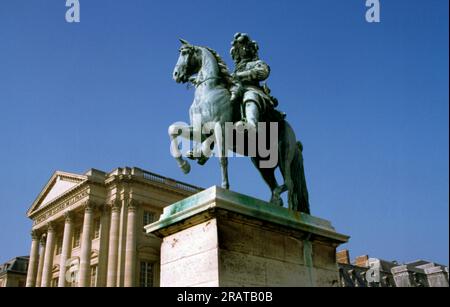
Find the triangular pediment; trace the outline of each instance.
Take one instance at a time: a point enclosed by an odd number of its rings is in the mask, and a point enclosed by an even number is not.
[[[43,208],[53,201],[69,191],[73,189],[84,181],[87,180],[87,176],[69,173],[62,172],[58,171],[59,172],[55,172],[39,195],[31,207],[28,211],[28,216],[39,210]]]

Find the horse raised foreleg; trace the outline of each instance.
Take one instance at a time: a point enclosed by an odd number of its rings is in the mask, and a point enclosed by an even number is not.
[[[189,162],[183,159],[182,154],[179,148],[178,137],[182,137],[189,140],[192,140],[192,134],[193,128],[190,126],[175,124],[169,127],[169,135],[171,142],[171,152],[173,157],[174,157],[184,174],[189,174],[191,169]]]

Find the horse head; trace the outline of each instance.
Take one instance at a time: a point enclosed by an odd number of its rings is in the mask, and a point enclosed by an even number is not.
[[[199,72],[201,65],[201,60],[199,56],[198,48],[185,40],[179,39],[182,44],[179,50],[179,57],[173,73],[173,79],[178,83],[186,83],[189,81],[190,77]]]

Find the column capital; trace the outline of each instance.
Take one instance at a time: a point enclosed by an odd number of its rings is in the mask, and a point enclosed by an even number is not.
[[[110,208],[112,212],[118,212],[120,210],[121,204],[119,200],[118,199],[114,199],[114,200],[109,201],[106,206]]]
[[[46,224],[47,230],[47,232],[55,232],[55,223],[53,222],[49,222]]]
[[[98,206],[99,205],[95,202],[90,200],[87,200],[83,202],[81,206],[85,211],[86,212],[91,212],[95,210]]]
[[[100,210],[102,214],[106,214],[109,213],[110,209],[111,211],[111,206],[108,204],[103,204],[99,206],[99,210]]]
[[[36,230],[32,230],[30,233],[32,240],[39,240],[40,238],[40,232],[39,232]]]
[[[127,200],[126,203],[128,210],[129,211],[136,211],[137,207],[141,205],[141,202],[138,201],[134,199],[131,198]]]
[[[66,211],[64,214],[64,219],[66,223],[72,223],[74,219],[74,215],[73,211]]]

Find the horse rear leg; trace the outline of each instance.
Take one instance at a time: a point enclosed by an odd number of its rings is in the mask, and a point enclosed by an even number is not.
[[[296,192],[295,186],[295,182],[293,176],[291,167],[293,162],[294,158],[295,151],[288,146],[288,148],[281,147],[280,154],[280,169],[283,176],[285,182],[280,191],[280,194],[288,190],[288,197],[289,209],[294,211],[298,211],[298,198]],[[284,145],[283,143],[282,146],[286,146],[286,144],[290,144],[287,141]]]
[[[230,186],[228,172],[228,161],[226,144],[225,139],[225,131],[223,123],[221,126],[220,132],[216,130],[216,140],[215,145],[219,147],[220,155],[220,161],[222,180],[222,188],[229,190]]]
[[[251,160],[255,166],[258,170],[261,176],[265,182],[269,187],[271,191],[271,198],[270,202],[281,207],[283,207],[284,206],[283,201],[280,195],[281,195],[283,188],[283,186],[279,186],[275,176],[275,169],[270,169],[260,168],[260,160],[256,158],[251,158]]]

